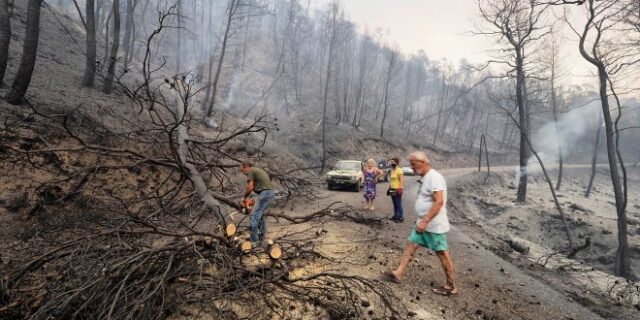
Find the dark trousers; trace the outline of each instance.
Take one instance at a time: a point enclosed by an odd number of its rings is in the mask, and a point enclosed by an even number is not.
[[[392,201],[394,209],[394,213],[393,217],[397,219],[403,219],[403,215],[402,196],[397,194],[391,196]]]

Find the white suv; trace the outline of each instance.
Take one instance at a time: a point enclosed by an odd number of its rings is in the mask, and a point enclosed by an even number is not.
[[[363,162],[356,160],[341,160],[337,162],[332,171],[328,172],[325,179],[328,189],[331,190],[335,187],[343,187],[345,186],[350,187],[359,192],[364,182],[364,174],[363,176],[364,167]]]

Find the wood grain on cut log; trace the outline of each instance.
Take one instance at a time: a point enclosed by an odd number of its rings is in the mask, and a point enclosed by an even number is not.
[[[236,236],[233,240],[234,246],[239,250],[245,253],[247,253],[251,252],[253,246],[252,245],[251,241],[249,241],[243,238]]]
[[[237,228],[235,224],[231,223],[226,226],[226,233],[227,237],[232,237],[236,234],[237,230]]]
[[[252,248],[252,243],[249,241],[241,241],[238,247],[242,252],[247,253],[251,252]]]
[[[269,256],[273,259],[276,260],[280,259],[282,256],[282,251],[279,245],[275,244],[271,245],[270,244],[268,251]]]

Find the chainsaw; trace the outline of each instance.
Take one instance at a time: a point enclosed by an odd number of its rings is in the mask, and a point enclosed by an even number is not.
[[[247,198],[242,201],[242,207],[243,205],[242,212],[243,214],[247,215],[251,213],[255,204],[255,200],[251,198]]]

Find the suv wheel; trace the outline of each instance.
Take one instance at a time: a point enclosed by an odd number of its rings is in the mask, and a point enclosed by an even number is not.
[[[361,181],[359,181],[356,185],[354,189],[355,189],[356,192],[360,192],[361,190]]]
[[[328,183],[327,184],[327,189],[329,190],[333,190],[333,186],[330,182]]]

